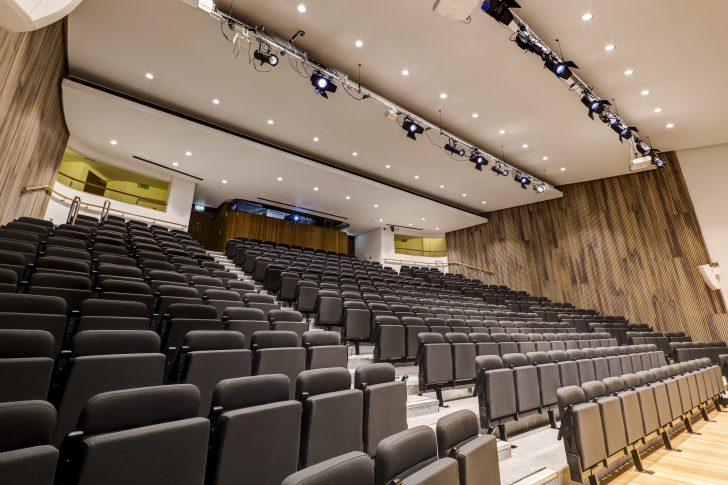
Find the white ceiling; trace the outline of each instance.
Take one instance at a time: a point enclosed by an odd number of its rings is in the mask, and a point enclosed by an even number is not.
[[[259,196],[291,205],[342,216],[334,218],[352,224],[347,232],[354,234],[390,224],[421,229],[416,231],[404,229],[399,232],[424,236],[441,235],[445,232],[486,222],[485,218],[332,168],[156,110],[67,80],[63,84],[63,99],[67,124],[73,135],[69,143],[71,147],[88,156],[114,164],[129,166],[166,180],[178,174],[132,159],[133,154],[166,165],[178,160],[180,165],[177,169],[203,179],[198,185],[194,202],[216,207],[227,199],[241,198],[255,201]],[[183,155],[187,147],[193,152],[191,158]],[[111,138],[119,141],[115,147],[108,144]]]
[[[242,50],[236,60],[216,21],[179,0],[86,0],[69,17],[69,59],[71,74],[128,94],[237,130],[330,162],[477,211],[502,209],[562,195],[557,189],[538,196],[531,190],[522,190],[512,179],[474,171],[470,163],[452,160],[421,135],[416,143],[406,138],[402,130],[384,118],[382,106],[370,101],[355,101],[341,89],[327,100],[315,95],[307,78],[302,80],[285,59],[272,73],[258,73],[248,63],[248,50]],[[502,144],[508,161],[557,185],[628,173],[629,150],[608,127],[588,119],[579,99],[541,65],[539,58],[521,51],[509,41],[510,31],[476,9],[469,25],[434,15],[430,0],[305,0],[307,13],[298,13],[295,0],[234,0],[234,13],[250,23],[265,25],[269,31],[287,38],[300,28],[307,33],[295,43],[321,61],[354,76],[362,63],[362,83],[434,122],[442,109],[444,127],[498,155]],[[558,36],[566,56],[578,62],[581,76],[606,98],[616,98],[621,115],[662,151],[728,142],[728,98],[720,95],[728,72],[723,49],[728,43],[728,32],[722,24],[728,16],[728,1],[700,1],[701,11],[685,11],[691,3],[675,0],[612,0],[608,2],[577,0],[522,0],[520,14],[547,42]],[[166,160],[182,157],[187,148],[196,153],[185,168],[206,170],[211,154],[190,145],[198,140],[173,137]],[[199,194],[215,194],[216,187],[202,183]],[[255,194],[269,198],[266,191],[277,190],[264,183]],[[107,139],[91,140],[108,153]],[[589,10],[595,17],[585,24],[580,16]],[[609,54],[602,48],[612,41],[618,48]],[[144,132],[153,139],[156,128],[149,125]],[[631,78],[622,74],[627,67],[637,70]],[[353,46],[357,38],[365,42],[361,49]],[[639,94],[645,87],[652,92],[646,98]],[[668,120],[676,125],[671,131],[664,127]],[[145,72],[155,73],[152,81],[145,79]],[[448,92],[447,101],[439,99],[440,92]],[[306,168],[320,173],[321,166]],[[300,193],[308,189],[301,180]],[[239,190],[229,197],[243,197]],[[659,104],[663,113],[652,112]],[[210,103],[217,96],[221,105]]]

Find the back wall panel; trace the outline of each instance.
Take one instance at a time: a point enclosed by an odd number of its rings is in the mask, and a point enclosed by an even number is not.
[[[489,223],[446,234],[448,259],[494,270],[495,274],[485,278],[488,284],[502,284],[559,302],[570,302],[581,308],[593,308],[607,315],[624,315],[632,321],[652,325],[658,331],[686,331],[697,340],[728,339],[728,329],[725,305],[719,294],[708,289],[699,274],[697,267],[710,261],[677,157],[670,152],[668,166],[663,169],[558,187],[564,194],[564,198],[488,213]],[[462,273],[471,278],[482,278],[482,274],[463,269]]]

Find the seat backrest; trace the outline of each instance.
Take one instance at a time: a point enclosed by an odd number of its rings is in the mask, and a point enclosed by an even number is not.
[[[435,432],[427,426],[418,426],[400,432],[386,438],[380,442],[376,452],[377,458],[375,464],[375,485],[387,485],[396,480],[401,480],[413,474],[419,470],[436,461],[438,457],[437,442]]]
[[[90,398],[82,410],[77,427],[84,432],[84,437],[79,446],[85,453],[79,453],[78,485],[135,483],[141,485],[168,483],[187,485],[199,484],[204,481],[209,432],[209,420],[197,417],[199,405],[199,393],[195,386],[183,384],[132,389],[102,393]]]
[[[0,330],[0,402],[15,401],[46,400],[48,393],[56,354],[54,338],[49,332],[41,330]]]
[[[479,435],[478,420],[477,416],[472,411],[466,410],[460,410],[442,417],[437,421],[436,428],[438,451],[440,457],[449,456],[452,448],[458,448]]]
[[[304,469],[287,477],[280,485],[337,485],[341,484],[354,485],[372,485],[374,481],[374,469],[372,461],[366,454],[359,452],[350,452],[322,462]]]
[[[298,337],[295,332],[279,330],[275,331],[258,331],[253,334],[251,344],[254,354],[254,375],[269,374],[283,374],[287,376],[290,382],[289,393],[292,399],[295,395],[296,380],[300,372],[305,371],[306,357],[306,350],[298,345]]]

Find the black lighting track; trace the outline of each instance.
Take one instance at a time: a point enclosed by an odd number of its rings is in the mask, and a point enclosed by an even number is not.
[[[371,181],[445,206],[481,217],[479,212],[413,190],[363,173],[352,170],[334,163],[299,152],[291,149],[212,122],[159,104],[154,103],[85,79],[70,75],[68,80],[120,98],[212,129],[291,155]]]
[[[259,197],[256,199],[294,209],[301,211],[305,211],[309,213],[321,214],[330,217],[336,218],[342,221],[348,220],[348,217],[341,216],[334,214],[329,213],[315,210],[290,204],[261,197]]]
[[[170,168],[164,165],[144,158],[133,154],[132,158],[154,165],[164,169],[201,181],[205,180],[201,178],[182,171]]]

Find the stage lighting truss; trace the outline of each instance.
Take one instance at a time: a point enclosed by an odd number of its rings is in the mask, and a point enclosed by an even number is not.
[[[226,12],[228,9],[218,7],[213,0],[198,0],[198,9],[225,25],[235,36],[225,38],[237,47],[240,42],[259,43],[258,52],[275,55],[279,62],[285,55],[294,70],[303,77],[309,78],[316,92],[326,98],[328,93],[335,93],[338,84],[349,94],[356,99],[361,100],[369,99],[380,103],[397,120],[404,120],[396,123],[406,129],[408,138],[415,138],[415,135],[431,131],[440,135],[446,143],[443,147],[449,154],[465,157],[467,153],[477,152],[484,159],[483,163],[477,163],[475,168],[482,171],[482,166],[492,164],[492,168],[495,173],[506,176],[510,173],[523,172],[507,162],[444,129],[438,124],[433,123],[402,107],[387,98],[367,89],[358,82],[352,81],[347,74],[315,61],[306,53],[292,43],[298,35],[303,35],[300,31],[290,40],[284,39],[271,33],[262,27],[254,27],[232,17]],[[528,174],[529,180],[549,190],[554,188],[551,184]],[[498,6],[500,18],[507,19],[507,11]],[[504,0],[493,4],[513,5],[511,1]],[[404,124],[408,118],[411,124]],[[415,124],[418,128],[412,130]]]
[[[638,130],[624,122],[613,107],[611,103],[598,97],[590,87],[576,74],[571,70],[579,67],[572,61],[565,60],[536,35],[528,26],[512,9],[520,7],[509,2],[484,1],[482,10],[501,23],[505,24],[513,33],[511,40],[524,50],[537,55],[541,58],[546,68],[568,85],[570,90],[578,93],[583,104],[589,109],[588,116],[594,120],[594,114],[599,115],[601,121],[609,125],[619,136],[620,143],[627,139],[631,139],[638,144],[644,144],[648,146],[647,152],[653,148],[637,134]],[[504,11],[507,6],[508,12]],[[486,3],[489,7],[485,8]]]

